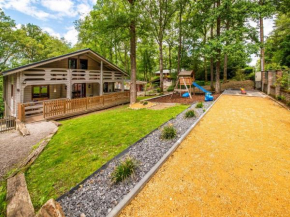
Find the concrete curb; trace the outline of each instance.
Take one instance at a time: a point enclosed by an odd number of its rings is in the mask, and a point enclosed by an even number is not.
[[[134,198],[143,188],[150,180],[153,176],[158,170],[172,154],[179,146],[181,143],[191,131],[200,121],[208,112],[216,102],[220,99],[223,94],[223,92],[214,102],[198,119],[179,139],[167,152],[151,169],[137,184],[118,204],[118,205],[113,208],[111,212],[107,215],[107,217],[111,217],[118,216],[124,207],[131,202]]]
[[[288,106],[277,100],[271,96],[266,94],[268,98],[269,98],[273,101],[280,105],[282,107],[290,111],[290,108]]]
[[[172,93],[168,93],[168,94],[163,95],[150,98],[146,99],[140,100],[140,102],[145,101],[149,101],[153,99],[155,99],[169,95],[173,94]]]

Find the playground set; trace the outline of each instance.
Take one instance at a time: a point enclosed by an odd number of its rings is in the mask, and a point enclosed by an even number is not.
[[[180,93],[181,96],[185,98],[192,98],[192,92],[195,96],[195,88],[197,88],[203,92],[205,93],[205,101],[213,101],[213,98],[215,98],[211,95],[212,93],[208,91],[196,83],[195,80],[194,71],[181,71],[178,75],[177,81],[175,86],[174,91],[171,96],[171,99],[174,93]],[[185,88],[185,89],[181,87],[184,86]],[[188,87],[189,85],[189,89]]]

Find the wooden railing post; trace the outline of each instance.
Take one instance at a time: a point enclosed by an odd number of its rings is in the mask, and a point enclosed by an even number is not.
[[[63,111],[65,115],[66,113],[66,106],[67,100],[63,100]]]

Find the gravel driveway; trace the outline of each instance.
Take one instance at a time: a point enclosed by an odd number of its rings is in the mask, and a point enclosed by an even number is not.
[[[290,216],[290,205],[289,201],[290,195],[290,145],[289,141],[290,135],[290,112],[268,98],[223,95],[220,99],[186,138],[178,148],[140,192],[123,211],[121,216],[239,216]]]
[[[2,179],[6,172],[23,159],[30,153],[32,146],[36,144],[42,139],[49,135],[57,126],[51,122],[35,122],[37,123],[26,124],[27,129],[28,129],[31,135],[24,137],[16,130],[0,134],[0,180]]]

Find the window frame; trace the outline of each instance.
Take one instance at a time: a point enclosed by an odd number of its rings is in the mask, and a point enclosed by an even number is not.
[[[43,99],[47,99],[45,98],[49,99],[50,95],[50,85],[32,85],[31,96],[32,96],[32,100],[37,99],[41,99],[39,100]],[[47,95],[46,97],[42,97],[41,94],[41,86],[46,86],[47,88]],[[40,89],[39,93],[39,97],[34,97],[34,92],[33,94],[34,87],[38,87],[40,88],[39,91]]]

